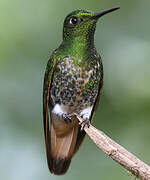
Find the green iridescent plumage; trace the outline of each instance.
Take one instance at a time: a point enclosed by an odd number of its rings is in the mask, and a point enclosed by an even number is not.
[[[47,65],[44,79],[43,92],[43,114],[45,138],[47,155],[48,165],[51,172],[55,174],[64,174],[68,168],[72,157],[78,149],[83,140],[85,135],[85,131],[80,131],[80,127],[76,118],[69,118],[69,114],[75,113],[79,114],[88,125],[92,119],[98,103],[103,84],[103,68],[101,59],[94,46],[94,36],[97,20],[105,14],[117,9],[119,8],[113,8],[99,13],[94,13],[90,11],[82,10],[77,10],[69,14],[65,19],[63,29],[63,40],[61,44],[51,55]],[[49,126],[49,115],[48,111],[50,112],[51,120],[51,130]]]

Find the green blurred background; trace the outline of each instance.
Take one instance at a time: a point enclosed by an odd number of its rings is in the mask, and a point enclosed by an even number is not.
[[[150,1],[146,0],[91,0],[82,1],[80,0],[73,1],[69,0],[29,0],[15,0],[11,1],[7,0],[0,0],[0,105],[0,179],[9,180],[45,180],[56,179],[69,180],[84,179],[88,180],[95,179],[100,179],[105,180],[109,179],[120,180],[125,180],[133,178],[129,173],[113,161],[94,145],[92,141],[87,137],[79,152],[74,157],[70,168],[68,172],[65,176],[58,177],[50,174],[48,169],[46,160],[42,118],[42,90],[43,78],[46,64],[51,53],[61,43],[63,21],[66,15],[73,10],[80,8],[89,9],[94,11],[98,11],[113,7],[120,6],[120,10],[107,15],[99,20],[95,36],[95,42],[97,50],[102,56],[104,67],[104,88],[100,104],[95,117],[94,125],[98,128],[102,130],[108,135],[150,165],[150,82],[150,25],[149,21],[150,15]]]

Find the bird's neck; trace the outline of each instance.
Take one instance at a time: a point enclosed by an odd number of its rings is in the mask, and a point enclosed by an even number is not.
[[[94,50],[94,36],[92,37],[87,38],[83,36],[78,36],[80,37],[76,37],[65,40],[64,39],[61,45],[60,44],[60,49],[62,49],[65,53],[66,51],[66,54],[74,56],[82,57],[89,53],[93,48]]]

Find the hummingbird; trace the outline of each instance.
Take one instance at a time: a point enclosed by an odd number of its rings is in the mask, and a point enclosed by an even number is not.
[[[44,131],[48,166],[51,173],[58,175],[62,175],[66,173],[69,167],[72,157],[78,150],[83,141],[86,134],[84,130],[81,130],[81,125],[79,125],[77,117],[72,116],[71,114],[76,113],[83,119],[83,122],[89,126],[94,116],[100,97],[103,85],[103,67],[100,55],[98,54],[94,45],[94,35],[98,19],[104,15],[118,9],[118,8],[112,8],[101,12],[95,13],[88,10],[76,10],[67,15],[64,21],[63,30],[63,41],[57,49],[53,51],[47,64],[44,78],[43,91],[43,113]],[[50,115],[50,121],[48,120]]]

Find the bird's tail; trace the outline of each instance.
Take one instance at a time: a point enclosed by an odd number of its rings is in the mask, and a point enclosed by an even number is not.
[[[57,175],[60,175],[65,174],[69,167],[71,160],[72,157],[75,151],[76,141],[77,141],[78,129],[78,123],[69,129],[67,133],[63,134],[61,134],[57,133],[57,131],[54,127],[53,123],[51,124],[50,139],[50,152],[48,160],[49,170],[50,168],[51,173],[53,173]]]

